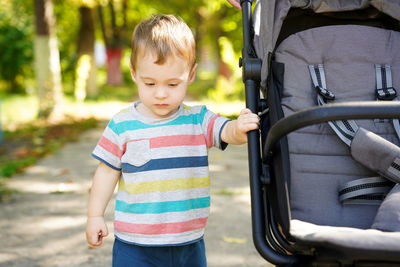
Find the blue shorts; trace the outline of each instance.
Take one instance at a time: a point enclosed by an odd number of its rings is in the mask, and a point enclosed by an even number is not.
[[[191,244],[179,246],[169,246],[151,247],[134,245],[125,243],[115,238],[113,249],[112,267],[126,267],[130,266],[139,267],[195,267],[207,267],[204,241],[203,239]]]

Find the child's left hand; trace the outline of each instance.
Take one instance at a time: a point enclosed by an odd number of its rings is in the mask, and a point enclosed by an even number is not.
[[[247,132],[258,129],[259,127],[259,120],[260,120],[257,114],[252,113],[248,108],[241,110],[240,114],[236,122],[235,133],[236,139],[241,143],[246,143],[247,141]]]
[[[259,127],[259,119],[258,115],[253,113],[247,108],[241,111],[239,116],[237,120],[229,121],[223,129],[221,136],[222,140],[227,143],[236,145],[243,144],[247,142],[247,132],[258,129]]]

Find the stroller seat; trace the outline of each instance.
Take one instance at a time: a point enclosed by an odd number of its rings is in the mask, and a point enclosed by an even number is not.
[[[375,64],[384,62],[391,65],[392,73],[392,81],[395,87],[400,87],[400,63],[400,33],[371,27],[354,25],[344,25],[313,28],[290,36],[281,43],[275,53],[275,60],[284,66],[283,86],[281,94],[281,105],[285,118],[293,113],[317,105],[317,93],[312,83],[308,66],[312,64],[324,64],[326,83],[329,90],[335,93],[334,102],[361,101],[376,101],[376,85]],[[364,229],[370,228],[373,223],[379,205],[358,204],[344,204],[339,202],[339,195],[340,187],[351,181],[367,177],[374,177],[378,175],[353,159],[349,151],[349,147],[344,144],[327,123],[323,123],[306,127],[291,133],[287,136],[290,167],[290,202],[292,218],[322,225],[352,227]],[[358,126],[380,135],[394,144],[399,145],[399,141],[390,121],[361,120],[356,122]]]
[[[291,133],[287,137],[290,168],[290,184],[289,189],[291,213],[290,234],[298,240],[323,244],[330,247],[339,246],[343,252],[355,253],[349,249],[372,249],[376,251],[400,253],[400,232],[385,232],[375,229],[371,229],[381,202],[375,202],[359,204],[347,204],[339,202],[339,191],[344,184],[355,180],[379,175],[353,159],[348,148],[326,123],[306,127]],[[291,35],[278,46],[275,52],[275,61],[285,65],[281,91],[281,106],[285,117],[297,112],[317,105],[317,93],[312,83],[308,66],[315,64],[324,64],[327,88],[335,94],[334,102],[359,101],[376,101],[376,85],[375,64],[384,62],[391,66],[392,74],[392,82],[395,88],[400,88],[400,33],[367,26],[351,25],[339,25],[314,28]],[[381,136],[399,146],[399,140],[389,120],[359,120],[356,125]],[[400,217],[395,221],[388,221],[387,224],[400,223]],[[396,211],[400,216],[400,201],[398,206]]]
[[[400,10],[400,4],[394,4],[388,15],[397,14],[396,20],[373,7],[369,6],[369,1],[364,1],[356,8],[357,3],[340,3],[332,0],[323,5],[320,0],[310,1],[261,1],[261,6],[256,7],[254,46],[257,56],[262,62],[260,73],[260,90],[255,90],[247,79],[254,80],[254,66],[248,79],[244,70],[247,103],[252,102],[252,93],[261,90],[266,104],[248,105],[253,110],[260,111],[263,117],[260,129],[263,149],[259,163],[252,162],[258,157],[256,136],[249,135],[249,158],[253,216],[259,216],[253,224],[253,235],[257,249],[269,261],[278,265],[305,265],[316,266],[323,263],[335,264],[328,266],[400,264],[400,185],[400,170],[397,165],[400,160],[400,133],[397,125],[400,114],[399,95],[400,81],[400,16],[394,10]],[[327,108],[346,103],[357,105],[364,102],[366,106],[362,112],[354,109],[355,118],[349,119],[354,111],[349,107],[344,118],[327,119],[330,115]],[[284,124],[293,116],[303,121],[292,127]],[[378,104],[383,106],[374,114],[363,114],[371,104],[371,113]],[[382,168],[387,157],[391,157],[392,166]],[[314,110],[318,118],[306,118]],[[386,175],[391,167],[396,175]],[[345,5],[345,10],[340,10],[340,4]],[[388,94],[380,96],[382,89]],[[311,9],[321,9],[315,14]],[[266,242],[256,235],[263,235]],[[368,184],[371,179],[378,182]]]
[[[359,229],[352,227],[337,227],[322,225],[318,225],[294,219],[291,222],[290,234],[298,240],[302,240],[308,244],[324,244],[325,247],[333,249],[337,251],[341,251],[341,254],[354,254],[355,250],[360,251],[368,251],[373,250],[375,254],[377,251],[387,259],[398,257],[398,253],[400,253],[400,232],[386,232],[374,229]]]

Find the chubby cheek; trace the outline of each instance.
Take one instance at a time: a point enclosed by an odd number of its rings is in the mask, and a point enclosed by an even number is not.
[[[182,102],[184,99],[186,95],[186,89],[182,89],[184,90],[180,90],[179,93],[177,93],[175,98],[180,101]]]
[[[152,94],[151,90],[144,89],[142,88],[138,88],[138,93],[140,100],[141,98],[143,102],[144,101],[152,98]]]

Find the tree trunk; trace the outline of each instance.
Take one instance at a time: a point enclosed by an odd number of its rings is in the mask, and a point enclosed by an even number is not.
[[[216,21],[218,21],[218,23],[216,23],[217,28],[216,29],[216,39],[215,37],[216,43],[216,48],[218,63],[218,76],[226,78],[228,80],[230,79],[231,75],[232,74],[230,69],[226,62],[223,61],[223,56],[222,58],[221,51],[222,51],[220,42],[219,38],[223,36],[221,26],[220,20],[224,17],[225,17],[227,12],[225,7],[225,9],[221,9],[216,15],[217,16]]]
[[[39,117],[49,119],[57,119],[61,117],[63,112],[62,104],[63,98],[61,79],[60,59],[57,39],[55,33],[55,19],[53,11],[53,5],[52,0],[34,0],[35,10],[36,34],[34,46],[35,60],[35,68],[39,102]]]
[[[107,59],[106,63],[107,67],[107,83],[108,85],[117,86],[122,84],[123,83],[121,66],[120,61],[121,63],[122,53],[123,48],[115,48],[107,47],[106,50]]]
[[[107,59],[106,63],[107,73],[107,85],[117,86],[123,84],[123,79],[121,67],[122,48],[121,45],[120,29],[116,26],[116,16],[113,1],[110,1],[108,5],[111,17],[111,36],[107,36],[107,35],[102,8],[100,5],[98,8],[99,17],[102,33],[106,47],[106,51]]]
[[[122,11],[123,21],[123,25],[122,27],[124,30],[127,29],[128,25],[127,18],[128,5],[127,0],[122,0]]]
[[[76,70],[75,89],[75,96],[78,101],[83,101],[86,96],[93,97],[98,96],[98,90],[96,82],[96,77],[97,69],[95,64],[94,49],[95,36],[94,29],[94,24],[92,12],[90,8],[81,6],[79,10],[80,12],[81,25],[79,33],[78,47],[79,51],[78,55],[78,62]]]
[[[105,22],[102,7],[101,5],[98,5],[98,14],[101,30],[101,31],[103,38],[104,43],[107,48],[109,45],[107,35],[106,33]]]

